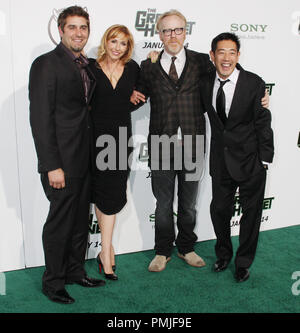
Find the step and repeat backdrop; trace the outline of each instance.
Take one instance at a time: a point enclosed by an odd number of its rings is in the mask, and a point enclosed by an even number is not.
[[[235,32],[240,38],[242,43],[240,62],[245,69],[257,73],[266,81],[270,96],[270,107],[273,118],[272,126],[274,131],[276,152],[274,162],[269,169],[262,216],[261,231],[300,224],[299,204],[300,192],[300,149],[297,145],[300,128],[299,58],[300,54],[300,0],[275,2],[271,0],[197,2],[192,0],[181,1],[135,0],[128,2],[117,0],[113,3],[93,0],[83,0],[75,4],[86,7],[91,19],[91,34],[85,50],[90,57],[94,57],[102,35],[109,26],[117,23],[126,25],[134,35],[135,43],[134,58],[139,64],[151,50],[161,50],[163,46],[155,30],[155,23],[160,14],[170,9],[179,9],[188,20],[186,46],[200,52],[209,53],[211,40],[221,32]],[[0,139],[1,162],[0,167],[0,272],[44,265],[44,261],[41,237],[43,225],[48,211],[48,202],[44,195],[37,172],[37,161],[29,124],[28,77],[31,64],[36,57],[53,49],[58,42],[57,17],[63,8],[74,5],[73,1],[57,0],[48,1],[26,0],[0,0],[0,65]],[[134,141],[133,171],[128,182],[128,203],[118,216],[113,241],[117,254],[153,249],[154,241],[155,202],[151,189],[151,177],[147,165],[147,137],[150,111],[149,103],[132,114]],[[208,160],[207,156],[198,197],[198,210],[196,231],[199,242],[215,238],[209,213],[211,197],[211,181],[208,170]],[[92,206],[91,207],[87,258],[94,258],[101,249],[101,237]],[[238,234],[241,211],[237,192],[235,209],[231,223],[232,235]],[[174,220],[176,224],[176,201],[174,207]],[[210,138],[210,128],[207,122],[207,134]],[[209,140],[207,140],[207,152],[209,149]]]

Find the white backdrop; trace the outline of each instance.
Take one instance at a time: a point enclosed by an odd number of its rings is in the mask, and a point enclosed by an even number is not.
[[[115,23],[125,24],[133,33],[136,43],[134,58],[138,63],[145,58],[150,50],[162,48],[158,35],[152,35],[156,15],[172,8],[182,11],[189,23],[187,41],[189,48],[200,52],[209,53],[211,39],[221,32],[232,31],[240,36],[242,44],[240,62],[244,68],[261,75],[271,89],[270,106],[273,117],[272,125],[275,136],[276,155],[268,173],[268,177],[261,230],[267,230],[300,224],[298,210],[300,175],[299,170],[300,154],[297,142],[300,125],[300,99],[298,79],[300,75],[299,59],[300,49],[300,0],[276,2],[269,0],[253,0],[249,2],[233,0],[200,3],[193,0],[180,1],[134,0],[127,2],[116,0],[112,7],[109,2],[97,2],[93,0],[83,0],[77,4],[87,8],[91,18],[91,34],[86,50],[89,56],[95,56],[95,51],[106,28]],[[48,210],[48,202],[45,198],[37,172],[37,161],[28,119],[28,74],[32,62],[37,56],[54,48],[54,43],[59,41],[55,19],[60,9],[75,4],[71,1],[59,0],[46,1],[28,0],[0,0],[0,40],[2,51],[0,55],[1,72],[0,79],[1,157],[0,180],[0,272],[27,267],[39,266],[44,264],[41,234]],[[118,216],[113,242],[117,254],[152,249],[154,244],[154,215],[155,203],[151,190],[147,166],[145,145],[149,120],[149,106],[146,105],[134,113],[132,117],[136,151],[135,166],[141,170],[132,171],[128,184],[128,204]],[[211,183],[207,163],[199,191],[196,233],[199,241],[215,238],[209,214],[209,206],[211,198]],[[95,218],[91,216],[88,257],[94,257],[100,250],[100,239]],[[232,234],[238,234],[240,214],[238,204],[232,220]],[[208,124],[208,138],[211,130]]]

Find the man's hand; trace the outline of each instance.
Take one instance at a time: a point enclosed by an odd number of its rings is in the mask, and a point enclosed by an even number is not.
[[[145,103],[146,101],[146,99],[144,95],[138,91],[134,90],[130,98],[130,102],[135,105],[137,105],[140,101],[141,103],[141,101]]]
[[[265,96],[261,99],[261,103],[263,107],[268,109],[269,107],[269,94],[267,88],[265,91]]]
[[[65,176],[64,172],[61,168],[59,169],[58,169],[51,171],[48,172],[48,177],[50,186],[56,189],[61,189],[65,188]]]

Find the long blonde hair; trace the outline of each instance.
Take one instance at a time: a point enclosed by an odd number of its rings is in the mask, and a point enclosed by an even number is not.
[[[134,41],[133,37],[131,33],[127,27],[123,25],[116,24],[108,28],[105,32],[101,40],[101,41],[100,45],[98,49],[97,60],[98,63],[104,60],[106,56],[106,50],[107,42],[112,39],[116,37],[120,34],[123,34],[127,39],[127,50],[120,60],[122,60],[124,64],[130,61],[133,52],[134,46]]]

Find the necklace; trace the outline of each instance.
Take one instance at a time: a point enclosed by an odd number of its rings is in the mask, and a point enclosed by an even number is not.
[[[115,77],[114,74],[119,64],[119,61],[118,61],[115,66],[111,69],[109,67],[107,63],[103,63],[104,67],[104,69],[109,78],[110,81],[113,82],[113,80],[117,81],[116,75]]]

